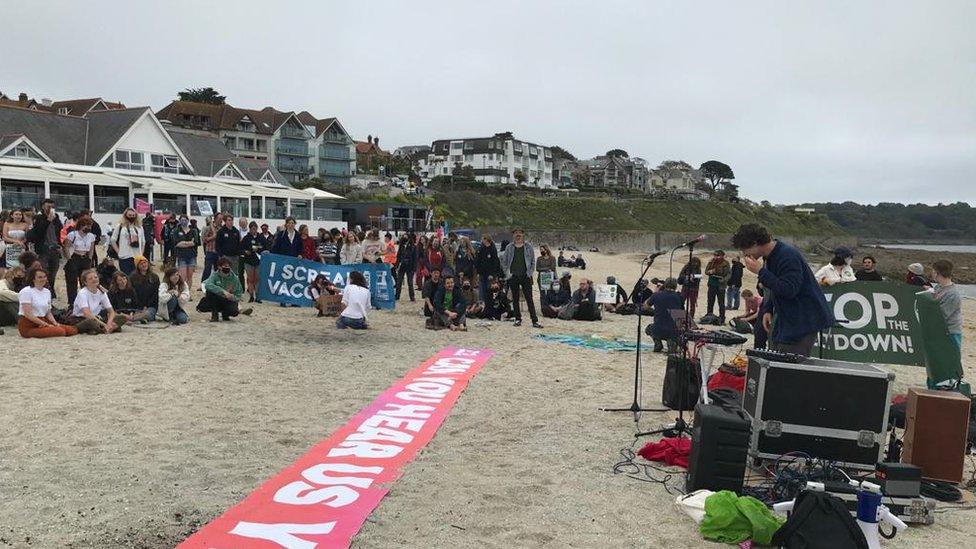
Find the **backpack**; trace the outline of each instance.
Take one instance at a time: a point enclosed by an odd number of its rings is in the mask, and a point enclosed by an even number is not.
[[[706,314],[699,319],[699,324],[704,325],[720,325],[720,321],[719,317],[713,314]]]
[[[773,536],[771,545],[784,547],[788,549],[870,549],[865,537],[842,500],[828,493],[805,490],[796,498],[793,510],[786,522]]]
[[[733,331],[740,334],[749,334],[753,333],[752,326],[750,323],[740,319],[732,319],[729,323]]]

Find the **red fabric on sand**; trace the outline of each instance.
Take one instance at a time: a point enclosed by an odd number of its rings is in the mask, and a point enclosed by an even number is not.
[[[691,445],[691,440],[688,438],[664,438],[659,441],[648,443],[638,451],[638,455],[649,461],[661,461],[668,465],[674,465],[687,468]]]

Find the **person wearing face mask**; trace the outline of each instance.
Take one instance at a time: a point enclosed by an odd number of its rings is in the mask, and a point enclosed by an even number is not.
[[[233,271],[231,263],[226,257],[222,257],[217,264],[217,268],[211,276],[204,283],[206,293],[204,299],[197,305],[198,312],[211,312],[211,322],[227,321],[241,314],[247,316],[252,313],[251,307],[240,311],[239,304],[243,291],[241,282]],[[236,230],[231,225],[231,230]]]
[[[495,277],[486,277],[487,290],[484,296],[484,309],[482,314],[482,318],[490,320],[502,320],[511,317],[512,313],[509,300],[500,283]]]
[[[96,236],[91,232],[92,222],[87,218],[81,218],[76,224],[73,231],[68,233],[63,243],[65,255],[68,259],[64,267],[67,295],[69,303],[74,303],[79,287],[85,283],[81,279],[81,274],[93,267],[93,258]]]
[[[301,235],[296,229],[296,220],[292,217],[286,217],[285,222],[285,229],[276,235],[272,246],[271,253],[293,257],[302,258],[304,249]]]
[[[198,250],[201,244],[201,237],[199,231],[190,225],[189,218],[185,215],[180,215],[178,225],[172,235],[176,265],[183,279],[188,285],[192,285],[193,278],[197,262]]]
[[[0,282],[0,326],[13,326],[17,324],[17,317],[19,306],[19,297],[18,292],[23,288],[26,283],[25,278],[25,269],[19,265],[17,265],[7,270]]]
[[[178,227],[177,217],[170,215],[164,223],[161,231],[161,235],[163,252],[163,262],[165,263],[174,261],[175,243],[174,234]]]
[[[134,258],[139,255],[145,246],[146,237],[138,216],[134,209],[128,207],[124,212],[119,224],[115,228],[110,245],[117,254],[120,270],[127,275],[135,271],[135,265]]]
[[[461,299],[466,303],[466,316],[470,318],[479,318],[483,312],[484,308],[484,303],[479,301],[477,293],[473,286],[471,280],[462,274],[460,277],[461,281],[460,294]]]
[[[237,273],[239,265],[239,258],[241,250],[240,244],[241,240],[240,233],[234,225],[233,217],[228,213],[223,213],[223,226],[217,231],[215,248],[222,260],[226,259],[229,263],[233,272]]]
[[[245,234],[241,242],[242,256],[246,280],[246,290],[249,295],[248,303],[254,302],[261,303],[261,300],[256,298],[256,294],[258,282],[258,274],[261,258],[261,254],[270,247],[264,236],[258,232],[258,226],[256,222],[251,221],[248,227],[248,233]]]

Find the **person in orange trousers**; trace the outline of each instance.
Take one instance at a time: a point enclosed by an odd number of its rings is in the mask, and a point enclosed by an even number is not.
[[[18,331],[23,338],[44,338],[73,336],[79,334],[75,326],[62,325],[54,318],[51,308],[51,292],[46,286],[48,279],[48,274],[44,269],[38,268],[29,271],[26,277],[26,286],[19,291]]]

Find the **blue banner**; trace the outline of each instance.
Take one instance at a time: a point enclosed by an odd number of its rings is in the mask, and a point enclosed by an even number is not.
[[[342,290],[346,285],[349,274],[354,271],[362,272],[369,286],[372,305],[382,309],[393,309],[395,305],[395,296],[390,264],[370,264],[332,265],[276,254],[262,254],[259,275],[258,298],[262,300],[310,307],[314,304],[308,292],[311,282],[320,274],[324,275]]]

